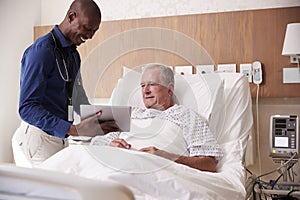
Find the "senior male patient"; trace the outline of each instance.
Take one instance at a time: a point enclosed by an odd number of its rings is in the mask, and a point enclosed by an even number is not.
[[[120,148],[131,149],[154,154],[187,166],[204,171],[216,172],[216,167],[217,161],[222,155],[221,149],[213,135],[210,131],[206,120],[194,111],[181,105],[174,104],[173,100],[174,82],[174,75],[172,70],[168,67],[158,64],[149,64],[144,66],[141,81],[141,86],[143,101],[146,109],[134,107],[132,111],[131,119],[133,124],[131,132],[111,132],[104,136],[96,136],[92,141],[91,145],[108,145]]]

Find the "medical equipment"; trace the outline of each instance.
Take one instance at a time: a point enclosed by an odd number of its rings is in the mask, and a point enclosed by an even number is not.
[[[255,199],[261,199],[264,197],[270,197],[273,199],[293,199],[300,196],[299,187],[300,189],[300,183],[294,182],[294,174],[293,168],[299,157],[299,121],[298,116],[294,115],[272,115],[270,118],[270,156],[275,163],[280,163],[279,167],[271,171],[256,177],[253,186],[254,195]],[[261,180],[261,178],[267,175],[271,174],[277,172],[280,174],[275,180],[265,181]]]
[[[298,116],[292,115],[272,115],[270,118],[270,156],[274,159],[278,158],[281,159],[289,159],[295,152],[296,154],[295,158],[299,158],[299,120]]]
[[[65,60],[64,55],[61,49],[62,48],[60,43],[57,41],[57,37],[54,31],[55,30],[51,30],[51,32],[50,33],[53,39],[54,43],[54,49],[53,49],[55,57],[57,67],[59,71],[59,73],[62,79],[66,82],[70,82],[71,80],[69,76],[69,73],[67,65]],[[65,71],[66,77],[64,77],[61,71],[61,68],[58,61],[56,54],[56,52],[58,52],[62,59],[63,64]]]
[[[281,158],[273,158],[274,162],[280,161],[280,166],[273,170],[257,177],[254,177],[252,182],[253,184],[252,189],[253,187],[253,199],[283,199],[281,200],[288,199],[299,199],[296,197],[300,197],[300,183],[294,181],[295,172],[293,171],[293,167],[297,160],[295,157],[298,154],[295,152],[288,158],[283,157]],[[279,176],[274,180],[265,181],[260,179],[275,172],[279,172]],[[282,179],[282,181],[279,180]]]
[[[253,71],[253,82],[258,85],[262,83],[262,69],[261,62],[257,61],[255,61],[255,63],[254,61],[252,65]]]

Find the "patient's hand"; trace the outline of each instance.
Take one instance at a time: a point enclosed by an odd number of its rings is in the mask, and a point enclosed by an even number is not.
[[[140,151],[149,153],[153,154],[157,153],[155,152],[159,150],[155,147],[153,146],[149,146],[151,147],[146,147],[139,150]]]
[[[117,138],[113,140],[110,144],[110,146],[118,147],[121,148],[130,149],[131,147],[131,145],[127,143],[124,139],[120,138]]]

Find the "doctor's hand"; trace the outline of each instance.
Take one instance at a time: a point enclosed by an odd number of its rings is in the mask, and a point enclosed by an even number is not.
[[[110,144],[110,146],[122,148],[129,149],[131,148],[131,145],[127,143],[124,139],[120,138],[117,138],[113,140]]]
[[[109,132],[113,132],[120,131],[119,127],[117,126],[115,121],[109,121],[101,122],[100,119],[102,113],[100,112],[98,112],[98,113],[87,118],[83,120],[78,124],[74,125],[71,125],[67,133],[68,135],[77,136],[88,136],[93,137],[97,135],[103,135]]]

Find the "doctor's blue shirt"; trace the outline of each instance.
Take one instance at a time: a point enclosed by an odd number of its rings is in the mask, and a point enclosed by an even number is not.
[[[65,70],[61,55],[58,50],[54,50],[54,41],[50,33],[47,34],[39,38],[29,47],[25,51],[21,63],[20,88],[19,113],[22,120],[41,129],[48,134],[51,135],[62,138],[66,138],[66,133],[72,123],[68,121],[68,96],[66,84],[62,77],[66,78],[68,72],[72,80],[71,83],[77,89],[73,91],[73,104],[77,112],[78,110],[79,104],[89,104],[89,103],[81,83],[81,77],[76,75],[78,74],[80,65],[80,57],[75,45],[70,45],[56,25],[54,31],[62,47],[62,49],[66,62],[67,70]],[[57,58],[59,65],[55,62]]]

